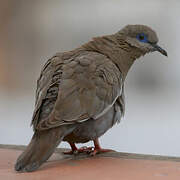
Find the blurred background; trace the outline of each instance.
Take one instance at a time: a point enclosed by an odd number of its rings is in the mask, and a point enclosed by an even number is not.
[[[127,0],[80,0],[76,1],[72,0],[33,0],[29,1],[19,0],[0,0],[0,144],[28,144],[33,133],[30,123],[34,106],[36,83],[41,68],[44,63],[57,52],[69,51],[81,45],[96,36],[115,33],[127,24],[143,24],[151,26],[157,33],[160,39],[159,43],[168,53],[168,59],[158,53],[149,54],[144,57],[137,60],[130,71],[126,80],[126,113],[120,124],[115,126],[103,136],[100,140],[103,147],[110,148],[123,152],[165,155],[174,156],[180,156],[180,81],[180,33],[180,10],[180,0],[133,0],[135,1]],[[62,143],[60,147],[69,147],[66,143]]]

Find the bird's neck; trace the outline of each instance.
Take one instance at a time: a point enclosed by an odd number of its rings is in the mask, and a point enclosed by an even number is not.
[[[128,72],[135,60],[136,59],[143,55],[143,52],[136,48],[129,45],[121,36],[117,36],[116,34],[113,35],[111,35],[100,37],[95,38],[91,41],[82,46],[86,50],[91,51],[95,51],[103,54],[110,58],[117,66],[120,70],[123,75],[123,77],[124,81]]]

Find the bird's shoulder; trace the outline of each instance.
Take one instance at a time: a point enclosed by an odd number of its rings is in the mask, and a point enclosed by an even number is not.
[[[77,56],[64,61],[62,68],[63,73],[62,74],[62,80],[66,80],[70,79],[77,82],[80,87],[81,83],[85,85],[91,84],[91,82],[95,83],[97,86],[103,83],[106,83],[112,85],[117,83],[122,80],[121,79],[121,73],[117,66],[112,62],[110,58],[105,55],[98,52],[89,51],[85,51],[83,52]],[[85,81],[87,81],[88,80],[87,84]]]

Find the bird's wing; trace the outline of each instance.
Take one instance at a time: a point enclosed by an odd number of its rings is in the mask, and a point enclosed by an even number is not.
[[[59,88],[57,100],[51,113],[48,117],[39,122],[37,129],[41,130],[50,128],[57,127],[64,124],[71,124],[85,121],[91,118],[96,119],[101,116],[110,109],[110,108],[121,94],[122,88],[122,77],[120,72],[116,65],[111,62],[107,57],[101,54],[94,52],[86,52],[81,54],[73,59],[65,60],[62,69],[62,73],[61,82]]]
[[[120,96],[117,98],[117,102],[120,108],[120,109],[122,116],[123,117],[125,113],[125,98],[124,87],[124,83],[122,87],[122,92]]]
[[[47,107],[44,105],[48,104],[47,105],[54,103],[57,98],[58,91],[57,93],[56,91],[58,90],[59,82],[61,74],[61,69],[63,62],[61,56],[55,56],[48,60],[44,66],[41,71],[40,76],[37,82],[36,96],[35,99],[35,107],[32,119],[31,125],[33,125],[34,129],[35,129],[40,120],[40,114],[43,114],[43,117],[49,115],[50,113],[51,112],[46,113],[42,113],[42,110],[46,108],[46,112],[47,111]]]
[[[117,98],[115,105],[114,103],[115,111],[120,113],[116,113],[116,115],[118,115],[120,116],[115,117],[114,122],[115,124],[117,122],[118,124],[123,116],[124,116],[125,112],[125,101],[124,88],[124,84],[122,87],[122,91],[121,95]]]

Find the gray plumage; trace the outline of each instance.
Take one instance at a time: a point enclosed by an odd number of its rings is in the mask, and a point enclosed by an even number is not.
[[[134,61],[141,56],[154,51],[158,51],[167,56],[165,51],[157,45],[158,39],[156,33],[149,27],[142,25],[129,25],[113,35],[104,36],[95,38],[91,41],[72,51],[63,53],[57,53],[53,58],[49,59],[43,68],[37,83],[36,98],[35,108],[32,120],[32,124],[35,132],[30,144],[22,155],[18,159],[15,168],[18,171],[32,171],[36,169],[45,161],[46,161],[53,152],[56,146],[63,140],[69,142],[70,144],[87,142],[93,139],[93,141],[101,136],[116,123],[119,122],[125,111],[124,92],[124,81],[129,70]]]

